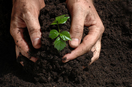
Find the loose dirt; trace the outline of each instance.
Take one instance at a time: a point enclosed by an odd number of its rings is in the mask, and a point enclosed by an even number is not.
[[[32,51],[30,53],[31,56],[35,56],[39,59],[35,64],[22,56],[20,56],[16,61],[15,54],[15,45],[12,38],[9,33],[11,9],[12,5],[7,3],[6,1],[2,0],[0,4],[1,9],[0,13],[0,49],[1,47],[0,54],[0,87],[16,87],[20,86],[25,87],[97,87],[101,86],[114,87],[131,87],[132,85],[132,42],[132,1],[128,0],[100,0],[94,0],[94,3],[99,15],[100,16],[105,27],[105,31],[102,37],[102,47],[101,51],[100,58],[90,66],[87,66],[92,56],[91,52],[83,55],[74,60],[67,63],[61,63],[61,59],[63,55],[72,51],[68,44],[66,48],[63,51],[59,52],[53,47],[53,41],[49,37],[49,31],[57,27],[50,25],[53,20],[57,16],[64,14],[69,14],[64,0],[45,0],[47,6],[41,10],[39,18],[41,27],[42,35],[42,47],[37,50],[33,49],[27,31],[25,31],[25,37],[29,44]],[[65,30],[69,31],[70,25],[71,20],[69,18],[66,24],[60,26],[62,30]],[[83,37],[88,33],[88,29],[84,26],[84,33]],[[19,63],[20,61],[24,61],[24,68]],[[5,8],[8,4],[9,7]]]

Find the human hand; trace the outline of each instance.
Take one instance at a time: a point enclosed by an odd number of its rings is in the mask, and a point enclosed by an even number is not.
[[[20,53],[24,56],[28,58],[30,58],[30,60],[34,62],[38,61],[37,60],[37,58],[31,57],[31,59],[29,55],[28,56],[29,48],[29,47],[26,41],[24,40],[23,35],[24,29],[27,27],[29,34],[33,47],[37,49],[41,47],[41,39],[40,39],[41,37],[40,26],[38,18],[39,17],[40,9],[44,7],[45,5],[44,0],[13,0],[13,5],[11,17],[10,30],[10,32],[15,42],[16,46],[16,57],[18,57]],[[21,63],[22,65],[22,62]]]
[[[96,60],[99,58],[101,47],[101,40],[102,34],[104,31],[104,27],[102,22],[93,4],[92,0],[66,0],[67,6],[71,15],[72,19],[70,33],[72,39],[73,40],[69,41],[69,45],[73,48],[75,48],[72,52],[65,55],[64,55],[62,60],[64,63],[69,61],[70,60],[74,59],[79,56],[83,55],[83,54],[88,52],[91,51],[93,52],[93,57],[91,59],[90,65],[91,64]],[[85,36],[82,42],[83,43],[80,43],[82,38],[83,32],[83,30],[84,26],[88,27],[89,31],[88,35]]]

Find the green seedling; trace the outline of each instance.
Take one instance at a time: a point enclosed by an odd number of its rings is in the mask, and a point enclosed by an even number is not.
[[[53,25],[57,25],[58,29],[59,30],[53,29],[51,30],[49,36],[51,39],[55,39],[56,37],[56,39],[53,44],[55,48],[59,51],[60,51],[66,47],[66,42],[67,40],[71,40],[70,33],[67,31],[62,31],[62,33],[59,27],[59,24],[63,24],[67,22],[66,21],[70,18],[65,15],[61,15],[61,16],[56,17],[54,21],[52,21],[54,22],[50,24]]]

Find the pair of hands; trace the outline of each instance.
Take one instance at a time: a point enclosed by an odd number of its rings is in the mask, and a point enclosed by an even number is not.
[[[91,64],[96,60],[99,58],[101,47],[101,40],[102,34],[104,31],[104,27],[100,18],[97,13],[92,1],[93,0],[66,0],[67,6],[71,15],[72,20],[71,24],[70,33],[72,39],[73,40],[69,41],[69,45],[73,48],[75,48],[72,52],[67,54],[63,56],[62,61],[64,63],[76,58],[79,56],[83,55],[83,54],[88,52],[91,51],[93,52],[93,56],[90,63]],[[37,49],[41,47],[41,34],[39,21],[38,19],[40,11],[45,5],[44,0],[13,0],[13,5],[11,17],[10,32],[15,42],[16,46],[16,57],[18,57],[20,53],[24,56],[30,59],[31,61],[36,62],[37,60],[38,59],[34,57],[30,57],[28,54],[29,50],[29,47],[27,43],[24,39],[23,36],[24,28],[26,28],[27,27],[29,34],[33,47]],[[89,30],[89,32],[87,36],[85,36],[82,43],[80,43],[82,38],[84,25],[85,26],[87,26]],[[23,66],[22,62],[21,63]]]

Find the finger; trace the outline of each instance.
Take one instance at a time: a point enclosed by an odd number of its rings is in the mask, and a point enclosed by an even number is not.
[[[17,59],[20,53],[20,51],[18,47],[16,46],[15,47],[16,53],[16,57]],[[24,66],[23,61],[20,61],[20,63],[23,67]]]
[[[96,27],[92,26],[88,28],[90,29],[88,30],[90,30],[88,35],[84,37],[86,38],[83,39],[83,42],[74,50],[70,53],[65,55],[64,56],[62,60],[62,62],[68,62],[70,60],[77,58],[79,56],[83,55],[85,53],[89,52],[91,49],[95,44],[101,35],[103,33],[100,33],[99,29]]]
[[[28,12],[24,14],[23,17],[24,20],[27,26],[30,37],[30,38],[32,42],[33,47],[37,49],[41,47],[41,37],[40,26],[38,18],[38,14],[31,14],[31,12]]]
[[[17,59],[20,54],[20,51],[18,47],[16,46],[15,45],[16,53],[16,57]],[[36,62],[38,59],[39,58],[31,57],[30,59],[32,62]],[[23,61],[20,61],[20,63],[23,67],[24,65]]]
[[[45,7],[45,3],[44,0],[40,0],[40,3],[41,9]]]
[[[100,54],[101,48],[101,38],[100,38],[91,50],[93,53],[93,58],[92,56],[91,61],[89,65],[90,65],[98,59]]]
[[[16,52],[16,58],[18,58],[18,55],[19,57],[20,52],[17,46],[15,46]]]
[[[86,13],[83,11],[83,7],[82,9],[81,7],[76,5],[78,7],[74,7],[73,5],[72,15],[71,13],[72,19],[70,31],[71,39],[73,40],[69,41],[69,45],[73,48],[75,48],[80,44],[83,32],[85,17],[86,17]]]
[[[15,46],[16,50],[16,57],[17,59],[20,53],[20,51],[18,47],[18,46]],[[31,61],[35,62],[39,59],[38,58],[32,57],[28,59],[32,60]],[[20,62],[22,66],[24,66],[23,61]]]
[[[15,20],[13,16],[12,16],[10,27],[10,32],[15,42],[16,46],[16,57],[20,56],[19,55],[19,53],[20,53],[24,56],[30,59],[31,61],[36,62],[38,58],[30,57],[29,54],[29,47],[27,43],[24,39],[23,35],[24,29],[22,29],[26,27],[26,26],[24,22],[16,17],[15,16]]]
[[[30,60],[35,63],[38,59],[39,58],[31,57]]]
[[[24,65],[24,64],[22,60],[20,63],[23,67]]]
[[[24,30],[22,29],[20,29],[16,27],[12,27],[13,22],[12,24],[11,22],[11,25],[10,32],[14,40],[17,47],[16,51],[17,53],[19,48],[19,50],[23,56],[27,57],[28,58],[29,58],[28,51],[29,53],[29,48],[27,43],[26,42],[23,37],[23,34]],[[18,53],[17,54],[18,56]]]

